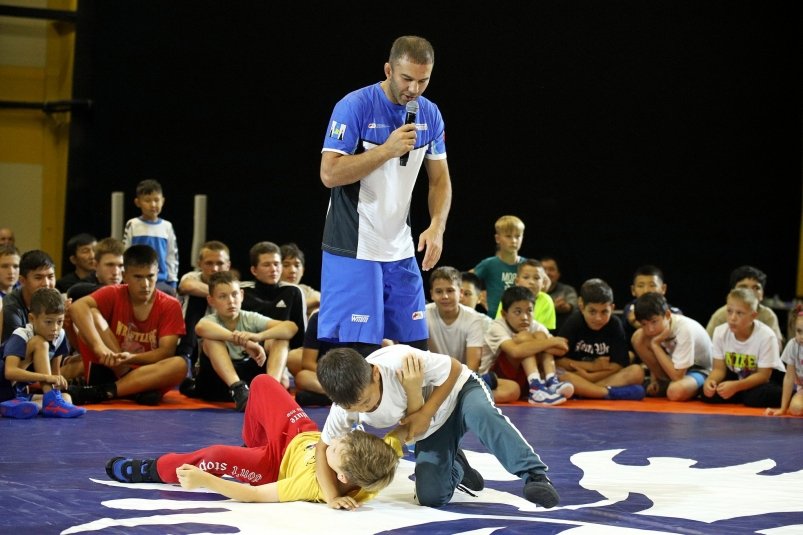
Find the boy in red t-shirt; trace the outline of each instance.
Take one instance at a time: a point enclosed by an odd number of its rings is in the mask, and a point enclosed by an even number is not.
[[[139,404],[156,405],[165,392],[178,385],[187,374],[187,365],[184,358],[176,355],[177,339],[186,332],[179,302],[174,298],[156,289],[158,267],[156,251],[146,245],[133,245],[125,251],[123,261],[124,267],[123,284],[105,286],[72,304],[70,313],[78,333],[80,352],[84,361],[86,385],[71,385],[69,391],[75,404],[97,403],[117,397],[133,397]]]

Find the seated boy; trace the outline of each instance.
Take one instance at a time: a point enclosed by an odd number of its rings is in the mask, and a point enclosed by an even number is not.
[[[759,301],[754,291],[744,288],[735,288],[728,294],[726,306],[728,322],[715,328],[713,340],[713,369],[705,382],[702,400],[713,403],[741,403],[750,407],[780,407],[783,380],[786,368],[781,361],[777,337],[770,327],[757,320]]]
[[[462,290],[463,275],[453,267],[443,266],[433,270],[430,276],[430,296],[433,302],[426,305],[426,314],[429,333],[428,349],[433,352],[452,356],[476,373],[479,373],[485,333],[492,321],[489,317],[459,302]],[[492,391],[495,402],[507,402],[517,400],[521,394],[517,383],[508,379],[498,379],[494,373],[486,369],[480,376]]]
[[[14,245],[0,245],[0,299],[12,291],[20,287],[19,277],[20,267],[20,254]]]
[[[753,291],[758,301],[757,315],[756,319],[770,327],[778,339],[778,348],[783,347],[784,336],[781,332],[777,316],[771,308],[761,304],[764,299],[764,293],[767,282],[767,275],[756,267],[745,265],[733,270],[730,275],[730,288],[745,288]],[[723,305],[712,314],[706,327],[709,336],[713,339],[715,327],[728,322],[727,305]]]
[[[336,344],[318,339],[318,310],[310,316],[305,334],[305,340],[303,345],[300,366],[298,370],[290,370],[294,375],[296,391],[295,398],[299,405],[304,406],[316,405],[323,406],[331,405],[331,401],[326,395],[317,378],[317,361],[329,350],[339,346]]]
[[[333,402],[316,448],[316,456],[321,459],[337,450],[338,439],[347,435],[355,424],[366,424],[376,428],[387,428],[399,424],[407,426],[405,441],[415,440],[415,492],[418,503],[423,506],[440,507],[448,504],[459,484],[476,491],[484,489],[484,479],[478,471],[470,467],[458,445],[465,432],[473,432],[491,453],[495,455],[505,469],[525,481],[524,498],[548,509],[559,503],[559,495],[546,475],[547,467],[520,433],[491,401],[483,382],[464,365],[449,356],[420,350],[410,346],[398,344],[379,349],[366,358],[352,348],[337,348],[329,351],[318,363],[318,379]],[[322,491],[328,504],[342,496],[336,472],[324,464],[318,464],[316,468]],[[405,387],[403,378],[409,370],[412,360],[423,377],[423,387],[411,391]]]
[[[520,286],[528,288],[535,295],[535,300],[533,310],[533,316],[536,321],[548,329],[549,332],[553,332],[556,326],[556,312],[554,303],[549,295],[544,290],[549,283],[548,277],[540,262],[534,259],[525,259],[518,265],[516,278],[514,282],[514,286]],[[502,316],[501,300],[495,316],[496,320]]]
[[[164,393],[178,385],[187,374],[187,365],[184,358],[175,354],[178,338],[185,330],[179,303],[176,299],[156,289],[158,262],[156,251],[146,245],[131,245],[124,253],[124,284],[105,286],[73,303],[70,312],[79,336],[79,349],[84,362],[86,385],[70,385],[69,390],[75,404],[97,403],[117,397],[133,397],[138,404],[157,405]]]
[[[327,501],[316,476],[317,466],[316,459],[325,459],[320,463],[337,474],[337,498],[328,502],[331,508],[353,510],[385,488],[393,479],[403,449],[398,436],[406,432],[398,428],[383,439],[356,429],[333,442],[334,449],[329,456],[315,456],[315,447],[321,435],[315,423],[294,401],[285,388],[269,376],[261,375],[254,379],[251,392],[252,402],[247,405],[242,431],[244,446],[214,445],[188,453],[168,453],[152,459],[111,458],[106,465],[106,472],[111,479],[127,483],[153,482],[158,483],[179,483],[185,489],[206,488],[232,499],[243,502]],[[222,476],[230,476],[238,481],[225,480]]]
[[[646,390],[648,397],[665,396],[671,401],[685,401],[697,397],[712,367],[712,345],[711,340],[702,325],[690,318],[679,314],[673,314],[664,296],[657,292],[648,292],[643,294],[636,300],[634,308],[635,318],[641,326],[633,335],[632,344],[641,360],[650,370],[650,382]]]
[[[62,397],[60,390],[67,387],[67,379],[59,373],[62,358],[70,352],[63,327],[65,311],[64,297],[55,288],[41,288],[32,294],[28,325],[15,330],[4,345],[0,381],[0,414],[7,417],[20,418],[32,418],[41,410],[42,416],[72,418],[85,414],[86,409],[72,405],[69,395]],[[28,385],[38,382],[43,394],[34,394],[27,392]]]
[[[518,392],[528,392],[528,401],[533,404],[557,405],[563,403],[573,395],[574,389],[571,384],[559,381],[557,377],[554,355],[564,355],[568,348],[565,338],[551,336],[545,327],[533,319],[535,296],[529,289],[522,286],[513,286],[503,292],[501,301],[502,315],[491,323],[486,332],[480,372],[494,371],[500,380],[507,379],[516,382]],[[544,380],[542,380],[538,367],[539,361],[544,372]]]
[[[266,372],[266,364],[273,360],[286,358],[288,341],[296,334],[297,328],[293,322],[275,320],[255,312],[241,310],[243,295],[238,279],[232,271],[224,271],[211,274],[208,282],[210,295],[206,299],[214,312],[200,320],[195,327],[197,336],[202,339],[202,353],[199,358],[200,368],[195,380],[194,394],[205,399],[215,400],[228,398],[234,400],[236,411],[245,411],[249,395],[249,385],[256,376]],[[281,373],[273,378],[281,381]]]
[[[578,300],[578,310],[572,313],[558,333],[568,340],[568,353],[557,361],[560,380],[572,383],[576,394],[585,398],[641,400],[645,396],[643,368],[638,364],[630,364],[625,336],[621,322],[613,315],[614,307],[613,291],[603,279],[594,278],[582,283]]]

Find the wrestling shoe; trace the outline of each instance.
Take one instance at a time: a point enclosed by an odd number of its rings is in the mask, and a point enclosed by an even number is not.
[[[185,396],[191,398],[196,398],[200,397],[196,390],[196,380],[190,377],[186,377],[179,386],[179,392]]]
[[[249,386],[243,381],[238,381],[229,386],[229,391],[235,404],[235,410],[239,412],[244,412],[246,408],[249,397]]]
[[[527,477],[523,492],[525,498],[529,501],[545,508],[551,508],[556,506],[560,500],[559,495],[549,479],[545,474],[530,473]]]
[[[545,383],[547,390],[557,394],[569,400],[574,394],[574,387],[572,383],[558,380],[557,376],[552,375]]]
[[[455,462],[461,465],[464,471],[464,474],[460,484],[466,488],[473,491],[481,491],[484,487],[484,478],[478,471],[470,466],[464,453],[461,449],[458,448],[455,455]]]
[[[326,395],[308,391],[300,390],[295,391],[295,400],[297,404],[303,407],[310,406],[328,406],[332,405],[332,401]]]
[[[82,407],[78,407],[64,400],[59,390],[52,389],[43,395],[42,406],[42,416],[46,417],[69,418],[73,418],[81,416],[86,413],[86,409]]]
[[[617,400],[642,400],[645,396],[645,388],[639,384],[637,385],[615,386],[608,387],[608,393],[604,399]]]
[[[549,391],[546,385],[541,380],[534,380],[530,382],[530,389],[528,399],[529,404],[542,405],[557,405],[565,402],[566,398],[556,393]]]
[[[73,405],[80,405],[100,403],[111,399],[113,396],[102,387],[95,385],[84,385],[72,384],[68,386],[67,392],[70,394]]]
[[[114,457],[108,461],[105,468],[108,476],[115,481],[126,483],[160,483],[163,481],[159,477],[156,468],[156,459],[135,459],[120,457]]]
[[[28,419],[36,417],[39,411],[39,408],[37,404],[23,397],[19,397],[14,399],[8,400],[0,403],[0,415],[7,418],[24,419]]]
[[[151,406],[155,406],[159,404],[163,396],[163,392],[156,390],[148,390],[135,394],[133,398],[136,403],[142,405]]]

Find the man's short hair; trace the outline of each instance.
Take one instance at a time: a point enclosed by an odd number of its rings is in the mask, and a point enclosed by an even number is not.
[[[115,256],[123,256],[125,251],[125,245],[121,240],[111,237],[107,237],[97,242],[95,249],[95,260],[99,263],[104,255],[111,254]]]
[[[68,240],[66,247],[67,257],[74,256],[79,248],[97,242],[96,237],[88,233],[79,233]]]
[[[391,47],[388,62],[393,65],[406,58],[410,62],[420,65],[427,65],[434,64],[434,49],[431,43],[426,39],[422,37],[411,35],[399,37],[395,39]]]
[[[214,240],[210,240],[201,245],[199,252],[199,262],[202,258],[205,250],[216,252],[224,252],[230,256],[230,252],[227,245],[220,241]]]
[[[64,299],[61,293],[57,289],[44,287],[36,290],[31,297],[31,304],[29,310],[33,315],[48,314],[63,314],[65,311]]]
[[[156,251],[150,246],[142,244],[132,245],[125,250],[123,257],[123,265],[125,270],[131,267],[141,267],[145,266],[149,267],[153,265],[158,265],[158,256]]]
[[[251,247],[249,254],[250,262],[252,267],[257,267],[259,263],[259,257],[264,254],[276,254],[281,256],[281,250],[279,246],[272,242],[268,241],[263,241],[257,243]]]
[[[55,265],[49,254],[44,251],[36,249],[27,251],[20,257],[20,270],[19,275],[26,278],[29,272],[47,268],[51,268],[55,269]]]

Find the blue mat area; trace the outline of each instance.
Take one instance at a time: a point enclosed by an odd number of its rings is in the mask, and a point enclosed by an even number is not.
[[[561,505],[554,510],[523,510],[519,504],[522,481],[495,475],[497,469],[483,462],[484,447],[469,433],[463,447],[470,452],[469,460],[486,475],[487,488],[475,497],[458,494],[450,505],[438,511],[412,505],[411,497],[402,493],[400,500],[408,502],[402,511],[387,513],[382,524],[360,525],[370,512],[336,512],[352,533],[449,534],[481,530],[474,533],[606,533],[627,528],[658,533],[754,533],[775,528],[777,533],[803,532],[803,457],[801,450],[803,419],[545,409],[530,407],[504,407],[504,411],[550,467],[550,476],[562,497]],[[111,456],[152,457],[170,451],[188,451],[214,443],[239,445],[242,413],[214,409],[191,411],[92,411],[77,420],[36,419],[21,421],[0,418],[0,533],[198,533],[293,532],[304,532],[303,519],[279,520],[273,512],[292,505],[238,504],[272,512],[253,516],[252,526],[230,519],[232,507],[218,495],[176,490],[115,487],[90,480],[107,481],[103,465]],[[197,521],[148,525],[144,518],[165,514],[168,519],[177,513],[196,514]],[[131,519],[132,526],[88,526],[104,518]],[[308,409],[310,416],[321,425],[329,409]],[[318,512],[330,511],[322,504],[303,504]],[[146,500],[129,510],[127,499]],[[334,524],[330,533],[340,533]]]

